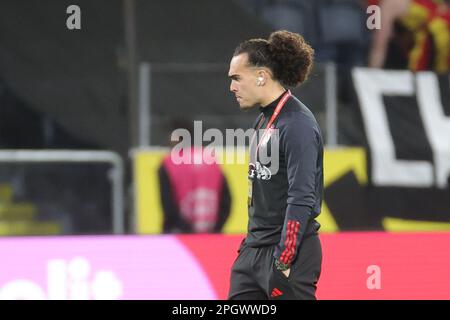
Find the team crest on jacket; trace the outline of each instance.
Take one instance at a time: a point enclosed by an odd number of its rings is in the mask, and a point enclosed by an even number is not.
[[[254,179],[254,178],[262,180],[268,180],[270,179],[272,175],[270,171],[270,169],[263,165],[262,166],[260,162],[256,162],[256,164],[250,163],[249,166],[249,170],[248,175],[250,179]]]

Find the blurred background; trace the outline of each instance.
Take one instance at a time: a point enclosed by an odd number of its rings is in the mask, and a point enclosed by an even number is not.
[[[201,133],[210,128],[226,136],[226,129],[250,129],[259,111],[241,113],[229,89],[228,66],[236,45],[249,38],[267,38],[272,31],[284,29],[302,34],[315,50],[315,66],[307,82],[292,91],[312,110],[321,127],[325,141],[325,196],[320,219],[325,263],[317,297],[324,299],[450,299],[450,251],[450,19],[449,2],[445,0],[234,0],[230,1],[118,0],[75,1],[55,0],[0,0],[0,236],[0,255],[8,262],[0,267],[0,299],[226,299],[229,271],[247,227],[246,163],[190,166],[174,166],[170,160],[171,132],[181,127],[195,134],[194,121],[201,121]],[[226,145],[245,158],[247,141],[234,141]],[[370,287],[371,266],[379,266],[383,281]]]

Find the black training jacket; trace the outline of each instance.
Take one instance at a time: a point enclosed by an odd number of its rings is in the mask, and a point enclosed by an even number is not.
[[[274,129],[269,136],[271,140],[261,139],[261,135],[256,135],[254,140],[250,147],[251,154],[255,155],[255,146],[259,143],[258,154],[257,158],[251,155],[249,169],[249,211],[248,233],[245,241],[246,245],[253,247],[276,245],[274,256],[286,264],[291,264],[296,258],[299,246],[308,224],[320,214],[323,191],[323,142],[321,132],[316,120],[310,110],[295,97],[291,96],[287,101],[277,118],[273,124]],[[265,107],[260,107],[261,113],[257,119],[254,127],[260,132],[264,130],[278,103],[282,96]],[[273,160],[270,152],[278,152],[278,161]],[[278,140],[278,151],[273,143],[274,139]]]

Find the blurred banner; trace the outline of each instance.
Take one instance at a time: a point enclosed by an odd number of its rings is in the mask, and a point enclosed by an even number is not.
[[[116,299],[191,300],[226,299],[228,290],[231,265],[237,256],[237,249],[243,236],[207,235],[186,235],[182,236],[139,236],[53,237],[0,238],[0,257],[9,261],[2,265],[0,275],[0,299],[103,300]],[[324,258],[317,293],[318,299],[450,299],[450,278],[447,271],[450,261],[450,233],[427,233],[395,234],[374,232],[370,233],[345,233],[320,235]]]
[[[448,190],[441,191],[434,197],[420,199],[430,205],[428,209],[425,204],[418,208],[411,208],[411,204],[418,200],[414,198],[414,187],[410,198],[406,198],[402,202],[392,201],[393,194],[381,193],[379,189],[368,181],[367,152],[362,148],[342,148],[325,151],[324,161],[325,191],[325,200],[322,207],[322,212],[318,219],[322,226],[322,232],[333,232],[341,230],[378,230],[401,231],[427,231],[450,230],[450,208],[449,197],[445,194]],[[136,231],[140,234],[148,234],[161,233],[164,216],[161,204],[158,176],[157,172],[163,158],[168,152],[160,149],[159,151],[138,151],[134,154],[135,182],[136,197],[135,201],[136,213]],[[231,213],[223,229],[224,233],[245,233],[247,226],[247,164],[223,164],[222,168],[230,187],[232,204]],[[439,211],[441,219],[437,219],[432,210],[435,204],[434,200],[448,206],[442,206]],[[408,194],[410,187],[405,186],[397,188],[397,192]],[[430,189],[425,194],[440,191]],[[398,211],[392,212],[394,204]],[[415,216],[411,215],[418,212]]]
[[[157,172],[163,158],[168,151],[158,151],[137,151],[134,155],[134,175],[136,197],[135,205],[137,218],[136,231],[141,234],[161,233],[164,215],[161,204],[159,184]],[[248,220],[247,213],[247,189],[248,155],[245,153],[245,164],[222,164],[222,168],[231,190],[231,212],[223,231],[227,233],[246,233]],[[352,176],[358,188],[367,183],[365,153],[363,149],[354,148],[325,151],[325,186],[333,185],[348,174]],[[325,202],[322,208],[322,213],[318,219],[322,226],[323,231],[335,231],[339,229]],[[358,210],[344,211],[337,208],[338,215],[344,216],[344,220],[351,220],[358,219],[351,214],[358,214]],[[351,183],[348,191],[353,192]],[[344,194],[348,190],[343,189]],[[360,205],[356,202],[355,206]]]
[[[358,68],[353,70],[353,80],[359,108],[360,120],[364,127],[363,134],[368,153],[368,167],[369,189],[366,207],[371,217],[390,217],[386,222],[389,226],[396,226],[406,230],[421,226],[428,229],[443,228],[447,229],[450,221],[450,79],[448,75],[439,76],[431,72],[388,71],[384,70]],[[414,221],[447,222],[446,224],[425,224],[417,225],[413,223],[398,225],[398,219]]]

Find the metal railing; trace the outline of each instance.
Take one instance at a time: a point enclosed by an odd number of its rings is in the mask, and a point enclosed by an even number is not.
[[[113,230],[114,234],[124,234],[124,201],[123,184],[124,168],[123,161],[119,155],[113,152],[107,151],[87,151],[57,150],[3,150],[0,151],[0,162],[15,163],[111,163],[112,167],[109,177],[112,183],[112,195],[111,206],[113,213]]]

